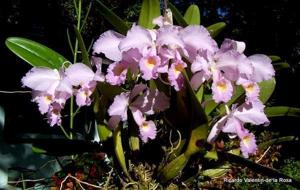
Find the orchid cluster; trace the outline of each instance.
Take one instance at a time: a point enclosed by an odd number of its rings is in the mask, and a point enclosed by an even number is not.
[[[147,29],[134,24],[125,36],[110,30],[103,33],[93,46],[93,60],[91,65],[95,67],[95,72],[88,66],[81,63],[76,63],[60,70],[44,68],[34,68],[22,79],[23,85],[33,89],[33,101],[38,103],[40,112],[47,115],[50,126],[61,124],[61,116],[60,112],[63,108],[67,99],[75,94],[77,106],[90,105],[92,101],[91,96],[98,82],[104,82],[110,85],[124,87],[133,80],[133,85],[120,94],[115,96],[107,111],[109,116],[107,124],[112,129],[121,122],[126,122],[130,113],[139,128],[141,140],[145,142],[156,137],[157,129],[156,120],[149,120],[149,116],[168,110],[170,98],[165,93],[147,86],[151,80],[159,80],[169,85],[173,92],[184,90],[186,86],[184,73],[189,71],[191,87],[196,91],[204,84],[211,87],[213,101],[226,104],[231,99],[237,86],[242,86],[246,95],[245,102],[240,105],[232,105],[231,112],[226,105],[226,115],[214,124],[207,139],[208,143],[213,143],[220,132],[228,133],[231,138],[239,137],[241,150],[245,158],[257,150],[254,134],[243,126],[247,123],[257,125],[268,124],[268,120],[264,112],[264,105],[259,99],[259,82],[271,79],[275,73],[271,61],[266,55],[258,54],[247,57],[244,53],[245,43],[229,39],[225,39],[219,47],[206,28],[200,25],[192,25],[185,27],[177,26],[165,21],[163,17],[158,17],[152,22],[157,25],[157,29]],[[106,70],[102,71],[103,64],[99,56],[103,56],[111,62]]]
[[[62,67],[60,70],[47,68],[33,68],[22,78],[22,82],[24,86],[31,88],[33,91],[33,102],[36,102],[38,104],[41,114],[46,114],[48,119],[48,123],[52,126],[57,125],[61,125],[61,111],[64,107],[66,102],[71,96],[76,95],[76,102],[78,106],[90,105],[91,101],[90,97],[94,90],[96,86],[97,82],[104,81],[104,77],[101,71],[101,67],[98,65],[94,65],[97,67],[97,71],[93,73],[93,70],[87,66],[81,63],[73,64],[66,69]]]

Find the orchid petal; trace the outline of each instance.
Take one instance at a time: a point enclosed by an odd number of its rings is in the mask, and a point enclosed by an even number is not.
[[[209,33],[204,26],[197,25],[186,26],[183,30],[180,31],[180,35],[185,45],[185,48],[188,50],[189,54],[195,54],[199,49],[204,50],[206,50],[213,53],[217,51],[218,47],[217,48],[217,43],[213,40]]]
[[[222,117],[219,121],[218,121],[215,123],[210,132],[207,139],[207,142],[212,143],[214,143],[225,124],[227,119],[227,116]]]
[[[126,37],[121,41],[119,45],[119,50],[120,48],[121,52],[127,51],[131,49],[136,48],[138,49],[140,53],[142,53],[144,48],[147,47],[151,47],[152,45],[152,37],[149,31],[137,25],[133,25],[132,27],[127,33]]]
[[[234,50],[240,53],[243,53],[246,47],[246,44],[244,42],[232,40],[230,39],[225,39],[221,45],[220,50],[224,52],[227,51]]]
[[[52,95],[42,92],[33,91],[33,101],[37,103],[39,108],[39,112],[40,110],[41,114],[43,114],[47,113],[54,98],[53,95]]]
[[[144,123],[142,122],[145,122],[145,117],[144,117],[142,112],[138,109],[134,108],[131,108],[132,114],[135,121],[138,126],[140,126]]]
[[[161,63],[160,58],[161,57],[157,56],[153,55],[155,56],[148,56],[144,57],[141,59],[139,64],[141,72],[142,72],[142,78],[146,80],[155,79],[157,79],[158,75],[158,71],[157,70]]]
[[[228,117],[227,121],[222,130],[222,132],[227,133],[233,134],[237,134],[238,130],[243,127],[243,123],[237,119],[233,117],[228,116]]]
[[[232,115],[245,123],[251,123],[257,125],[266,124],[264,123],[269,123],[269,121],[264,112],[263,111],[263,106],[261,102],[255,101],[257,102],[245,103],[238,108]]]
[[[162,92],[157,91],[159,90],[153,90],[151,89],[147,91],[142,95],[136,98],[136,100],[130,104],[130,106],[135,108],[138,109],[144,113],[148,115],[151,115],[155,113],[153,112],[160,112],[164,111],[169,108],[169,98]]]
[[[62,108],[60,104],[56,103],[53,103],[50,107],[50,108],[47,114],[48,122],[50,125],[51,126],[57,125],[61,125],[61,115],[60,113]]]
[[[157,42],[156,40],[157,45],[161,47],[165,45],[174,50],[178,48],[184,48],[184,44],[179,35],[179,32],[178,27],[172,26],[173,25],[169,25],[161,27],[158,31],[157,38]]]
[[[193,89],[196,90],[200,87],[201,84],[207,80],[207,78],[204,71],[200,71],[202,72],[198,72],[192,76],[190,83]]]
[[[139,127],[140,132],[140,136],[143,142],[148,142],[148,139],[153,139],[151,140],[155,139],[157,131],[156,127],[153,121],[144,121]]]
[[[84,64],[80,63],[75,63],[77,64],[73,64],[66,69],[65,74],[67,78],[73,86],[77,86],[86,84],[93,80],[95,76],[95,74],[89,67]]]
[[[183,61],[179,60],[175,61],[177,62],[172,63],[172,64],[168,72],[168,78],[171,84],[171,86],[173,86],[176,91],[180,91],[183,88],[184,84],[184,78],[182,72],[187,65]]]
[[[240,132],[239,136],[241,141],[240,142],[241,151],[244,157],[247,158],[249,157],[249,154],[254,154],[257,150],[256,140],[254,134],[249,132],[248,130],[243,130],[245,131]]]
[[[272,78],[275,74],[275,71],[271,63],[271,59],[265,55],[260,54],[256,54],[249,57],[248,57],[252,64],[252,65],[254,68],[253,76],[252,76],[254,81],[256,82],[260,82],[264,80],[268,80]]]
[[[235,51],[231,51],[223,52],[220,51],[216,54],[215,59],[217,60],[216,63],[216,68],[219,70],[224,72],[224,76],[228,79],[232,81],[238,80],[240,72],[239,69],[239,64],[241,64],[247,61],[247,58],[241,54]]]
[[[108,110],[108,114],[111,116],[120,116],[123,122],[127,120],[127,113],[129,102],[129,94],[124,92],[119,95],[115,96],[113,103],[110,106]]]
[[[230,81],[221,76],[216,76],[218,77],[214,77],[214,79],[212,85],[213,98],[216,103],[225,102],[225,103],[229,101],[231,99],[233,92],[233,87]],[[219,73],[218,75],[220,75]]]
[[[22,81],[23,85],[28,87],[34,90],[39,91],[47,92],[51,94],[54,94],[55,90],[59,84],[61,80],[60,74],[58,70],[54,69],[54,70],[47,68],[32,68],[22,79]]]
[[[119,124],[121,120],[121,116],[117,115],[114,115],[109,119],[108,123],[108,127],[112,130],[114,130]]]
[[[121,52],[118,48],[119,45],[124,36],[116,32],[112,31],[106,31],[108,32],[104,32],[94,44],[93,47],[93,53],[99,53],[97,54],[104,53],[106,57],[114,61],[119,61],[122,59],[122,55]]]
[[[142,84],[138,84],[136,85],[135,85],[130,94],[130,98],[129,100],[130,102],[137,96],[144,91],[146,91],[144,90],[148,87],[146,85]]]
[[[128,69],[128,65],[130,65],[126,62],[122,61],[121,62],[117,62],[110,64],[107,70],[108,73],[107,74],[105,77],[107,82],[112,85],[120,85],[125,83],[127,73]]]

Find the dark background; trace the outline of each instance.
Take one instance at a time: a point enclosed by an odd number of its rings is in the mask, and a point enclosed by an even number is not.
[[[225,37],[245,41],[247,45],[246,54],[262,53],[269,55],[277,55],[290,64],[292,68],[279,71],[276,74],[277,86],[269,104],[300,107],[299,79],[300,47],[300,13],[296,1],[280,0],[271,1],[261,0],[214,0],[184,1],[176,0],[172,1],[183,13],[191,3],[197,4],[201,10],[201,24],[207,26],[222,21],[227,23],[227,27],[217,39],[219,45]],[[75,22],[72,1],[54,0],[2,0],[0,7],[0,90],[23,90],[20,80],[31,67],[8,50],[5,45],[5,39],[10,36],[18,36],[28,38],[41,43],[57,51],[72,61],[72,56],[67,41],[66,34],[67,28],[71,28]],[[5,110],[7,123],[5,136],[8,141],[13,140],[16,134],[35,132],[51,133],[57,129],[47,126],[38,112],[36,106],[30,100],[30,94],[6,94],[0,93],[0,104]],[[112,27],[100,16],[97,4],[93,3],[92,9],[86,26],[83,30],[83,38],[88,43],[95,39],[104,31]],[[120,16],[125,19],[132,22],[137,21],[141,1],[123,0],[125,1],[108,0],[104,2]],[[287,118],[272,120],[271,130],[279,131],[283,135],[300,135],[299,120]],[[86,6],[91,1],[83,1]]]

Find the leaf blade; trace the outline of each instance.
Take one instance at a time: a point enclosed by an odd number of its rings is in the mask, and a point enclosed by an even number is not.
[[[142,5],[141,11],[139,17],[138,24],[144,27],[149,29],[153,29],[155,25],[152,23],[153,19],[158,17],[161,15],[160,10],[160,4],[159,0],[143,0]]]
[[[224,22],[220,22],[216,23],[207,27],[207,29],[213,38],[217,36],[221,31],[224,31],[222,30],[226,27],[226,23]]]
[[[285,116],[296,117],[300,117],[300,108],[284,106],[274,106],[272,107],[267,107],[265,108],[265,112],[268,117],[276,117]]]
[[[184,15],[184,19],[188,25],[200,25],[200,19],[201,21],[200,15],[200,11],[198,6],[194,4],[190,5]]]
[[[180,26],[184,27],[188,26],[188,25],[184,18],[180,12],[172,3],[168,3],[168,6],[171,10],[175,19]]]
[[[75,34],[78,41],[79,47],[81,51],[82,58],[82,62],[86,65],[90,67],[91,67],[89,57],[89,55],[84,42],[81,34],[79,30],[75,27],[74,28]]]
[[[96,0],[101,10],[100,14],[111,24],[115,27],[115,29],[119,31],[120,33],[125,34],[129,30],[129,26],[125,23],[125,21],[118,16],[105,5],[99,0]]]
[[[259,99],[264,103],[266,103],[269,99],[273,93],[274,92],[276,83],[275,78],[271,78],[273,79],[263,81],[259,83],[258,83],[260,90]]]
[[[31,65],[35,67],[46,67],[54,69],[54,68],[59,69],[64,63],[69,62],[68,60],[58,53],[51,49],[37,42],[25,38],[17,37],[10,37],[6,39],[5,43],[8,48],[15,54],[22,59]]]

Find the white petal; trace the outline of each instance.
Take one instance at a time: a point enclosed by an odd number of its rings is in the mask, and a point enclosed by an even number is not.
[[[264,106],[262,104],[254,103],[248,103],[250,104],[245,103],[239,107],[235,112],[234,110],[233,116],[237,118],[245,123],[251,123],[256,125],[260,125],[266,123],[270,122],[263,111],[263,108],[260,106]]]
[[[122,57],[122,55],[118,47],[121,41],[124,37],[124,36],[120,34],[113,31],[108,31],[104,33],[103,33],[95,43],[94,42],[93,49],[93,53],[104,53],[106,57],[114,61],[120,61]]]
[[[59,84],[61,79],[58,70],[54,69],[54,70],[47,68],[32,68],[22,79],[22,81],[23,85],[28,87],[34,90],[39,91],[49,92],[49,93],[53,94],[56,88]]]
[[[111,105],[108,110],[109,115],[112,116],[121,116],[123,122],[127,120],[127,113],[129,101],[129,94],[127,93],[120,93],[122,94],[118,95],[114,98],[114,102]]]
[[[200,50],[198,49],[206,50],[210,52],[214,52],[217,51],[217,44],[212,38],[209,33],[203,26],[196,25],[192,25],[183,29],[180,33],[180,35],[186,46],[195,50]]]
[[[248,57],[250,60],[254,68],[253,77],[254,81],[256,82],[260,82],[264,80],[268,80],[272,78],[275,74],[275,71],[271,63],[271,59],[265,55],[261,54],[256,54],[249,57]]]
[[[128,32],[126,37],[121,41],[119,45],[119,50],[120,48],[121,52],[127,51],[131,49],[137,48],[138,49],[140,53],[142,53],[144,48],[147,47],[151,47],[152,45],[152,36],[149,31],[139,26],[135,25],[133,25],[133,26]]]
[[[76,86],[85,84],[93,80],[95,76],[95,73],[87,66],[81,63],[75,63],[77,64],[73,64],[66,69],[65,73],[67,78],[73,86]]]
[[[222,117],[216,124],[215,122],[215,124],[212,128],[208,136],[207,141],[207,142],[212,143],[215,141],[221,131],[224,126],[225,123],[227,119],[227,116]]]

